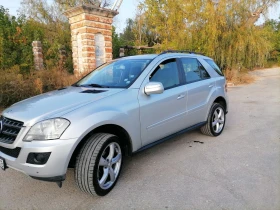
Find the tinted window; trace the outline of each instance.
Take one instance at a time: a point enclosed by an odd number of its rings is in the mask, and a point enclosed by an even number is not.
[[[171,88],[179,85],[180,84],[179,80],[179,76],[178,71],[177,64],[175,59],[171,59],[166,61],[165,61],[160,64],[151,75],[150,77],[150,81],[157,82],[161,82],[163,85],[165,90],[166,89]]]
[[[200,63],[197,59],[193,58],[181,58],[181,59],[183,66],[184,71],[186,78],[187,83],[195,82],[198,81],[210,78],[210,77],[208,73],[205,69]]]
[[[206,62],[220,75],[223,76],[223,74],[219,67],[218,66],[214,61],[209,59],[205,59]]]

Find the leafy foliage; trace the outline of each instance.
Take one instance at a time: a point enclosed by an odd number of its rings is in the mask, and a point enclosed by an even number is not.
[[[8,10],[4,9],[4,7],[0,6],[0,69],[3,69],[12,66],[12,65],[21,63],[22,55],[20,54],[22,53],[17,50],[18,46],[23,44],[27,41],[22,37],[21,19],[18,20],[14,17],[10,17],[8,13]]]
[[[29,69],[33,67],[33,63],[32,42],[37,40],[42,42],[43,48],[43,54],[46,68],[52,68],[58,64],[59,58],[59,48],[65,48],[67,56],[65,68],[72,72],[71,44],[70,41],[71,40],[69,27],[68,23],[59,21],[44,21],[40,22],[32,18],[28,18],[22,15],[17,18],[9,15],[8,10],[5,10],[1,5],[0,10],[0,70],[10,68],[15,65],[20,65],[24,69]]]
[[[270,20],[265,23],[265,27],[268,28],[274,32],[270,38],[270,41],[271,39],[273,45],[273,49],[270,54],[272,54],[271,55],[268,61],[269,61],[269,65],[271,63],[278,63],[280,66],[280,20]]]
[[[268,58],[273,47],[271,38],[273,31],[268,27],[253,25],[261,13],[265,14],[268,7],[276,3],[278,0],[270,0],[266,1],[258,0],[233,0],[230,4],[225,0],[214,1],[204,0],[187,1],[183,0],[145,0],[140,6],[141,14],[142,18],[137,18],[144,22],[144,28],[148,29],[147,34],[153,35],[153,43],[159,43],[159,51],[167,49],[186,49],[201,52],[215,59],[223,69],[242,68],[250,69],[257,66],[263,66]],[[148,44],[150,42],[144,41]]]

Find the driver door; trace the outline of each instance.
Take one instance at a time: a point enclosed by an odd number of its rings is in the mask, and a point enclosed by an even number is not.
[[[140,114],[141,130],[142,146],[146,145],[172,134],[185,128],[186,110],[186,101],[187,95],[186,86],[183,81],[182,76],[181,78],[182,73],[178,63],[177,59],[168,59],[159,64],[155,69],[149,76],[149,82],[161,82],[164,88],[164,92],[160,94],[154,94],[147,96],[143,91],[139,91],[139,95],[138,98],[140,106]],[[148,83],[146,81],[143,87]]]

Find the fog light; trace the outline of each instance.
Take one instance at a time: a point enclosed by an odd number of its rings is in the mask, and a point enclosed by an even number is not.
[[[27,156],[27,161],[25,162],[32,164],[41,165],[46,164],[50,156],[51,152],[47,152],[45,153],[29,153],[28,158]]]

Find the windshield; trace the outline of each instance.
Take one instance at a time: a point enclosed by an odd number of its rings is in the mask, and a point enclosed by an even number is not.
[[[106,88],[126,88],[130,86],[136,79],[141,73],[149,63],[152,60],[148,59],[136,59],[132,60],[119,60],[104,64],[85,77],[75,84],[77,86],[88,86]]]

